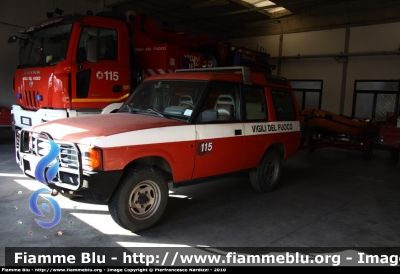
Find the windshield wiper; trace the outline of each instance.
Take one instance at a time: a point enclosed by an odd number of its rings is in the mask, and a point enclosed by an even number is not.
[[[161,117],[166,118],[168,118],[160,112],[153,109],[149,109],[151,108],[147,109],[148,112],[154,113]]]
[[[138,110],[134,108],[134,107],[129,104],[125,104],[122,106],[127,108],[129,113],[136,113]]]

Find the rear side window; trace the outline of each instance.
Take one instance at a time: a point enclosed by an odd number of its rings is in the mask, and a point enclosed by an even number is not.
[[[239,92],[240,88],[239,84],[235,83],[223,82],[212,82],[209,89],[203,105],[202,110],[216,110],[218,113],[218,121],[225,122],[229,122],[238,121],[240,117]]]
[[[292,95],[289,91],[277,90],[272,90],[271,92],[276,118],[279,121],[297,120],[296,119],[296,114]]]
[[[267,120],[267,110],[265,97],[264,88],[260,86],[244,86],[245,112],[245,117],[246,121]]]

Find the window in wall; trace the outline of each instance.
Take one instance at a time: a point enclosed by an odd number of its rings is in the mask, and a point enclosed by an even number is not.
[[[306,109],[321,109],[322,89],[322,80],[290,80],[291,85],[294,91],[299,111]]]
[[[360,80],[355,82],[355,88],[353,98],[353,103],[352,116],[360,118],[374,118],[384,122],[386,121],[386,116],[387,112],[399,112],[400,88],[399,90],[400,81],[396,80],[379,81],[367,80]]]

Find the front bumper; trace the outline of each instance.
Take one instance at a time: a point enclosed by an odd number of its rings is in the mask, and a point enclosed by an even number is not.
[[[117,170],[115,171],[87,172],[83,172],[83,184],[82,188],[74,193],[73,191],[72,194],[82,195],[87,201],[102,202],[108,201],[116,188],[123,174],[123,170]]]
[[[13,118],[12,119],[12,128],[30,128],[35,125],[45,122],[68,117],[68,112],[64,109],[40,109],[36,111],[34,110],[24,110],[21,106],[17,105],[12,105],[11,113]]]
[[[111,171],[90,171],[82,169],[82,154],[84,154],[76,144],[69,142],[54,142],[49,134],[42,132],[38,132],[28,129],[23,129],[15,132],[15,139],[16,161],[24,174],[46,185],[51,189],[55,189],[60,192],[76,195],[82,195],[86,200],[99,202],[108,201],[116,187],[123,173],[123,170]],[[26,133],[30,134],[29,139]]]

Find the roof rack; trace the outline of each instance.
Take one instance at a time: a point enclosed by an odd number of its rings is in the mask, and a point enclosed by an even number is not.
[[[234,71],[240,71],[242,72],[243,82],[246,84],[252,84],[250,77],[250,70],[248,67],[240,66],[236,66],[232,67],[224,67],[204,68],[184,69],[178,69],[174,71],[177,72],[206,72],[213,71],[217,72]]]

